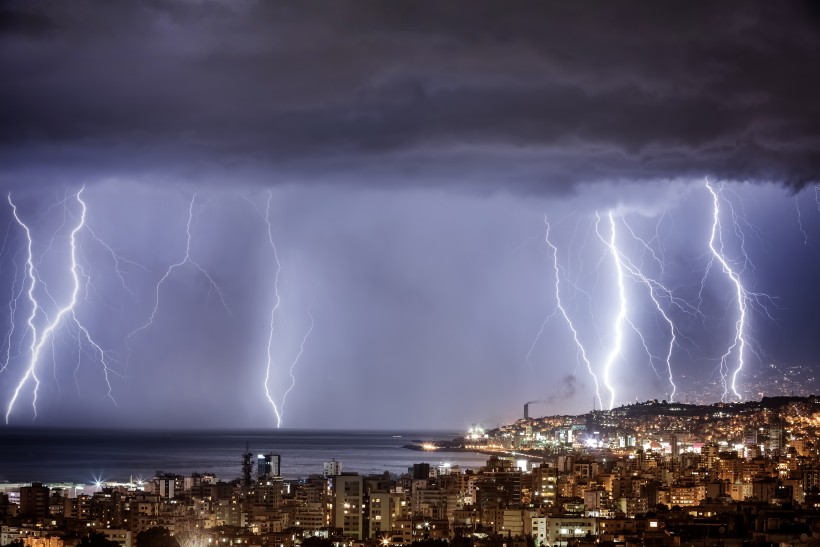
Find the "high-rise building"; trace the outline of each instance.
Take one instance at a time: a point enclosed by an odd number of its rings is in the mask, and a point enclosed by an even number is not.
[[[267,509],[279,509],[282,503],[283,485],[283,481],[281,477],[275,477],[267,476],[264,480],[260,479],[250,490],[249,499],[255,507],[263,507]]]
[[[281,456],[278,454],[271,453],[267,454],[259,454],[257,458],[257,477],[261,479],[269,477],[277,477],[281,476],[280,468],[281,466]]]
[[[361,476],[355,473],[348,473],[332,476],[331,496],[332,502],[332,526],[342,530],[343,535],[356,537],[358,539],[363,539],[363,499],[363,480]]]
[[[377,538],[392,531],[396,527],[395,525],[397,520],[406,516],[407,510],[406,496],[402,493],[392,492],[384,492],[372,491],[369,494],[368,521],[368,537]]]
[[[21,516],[32,517],[47,517],[49,509],[49,488],[38,482],[34,482],[30,487],[20,487],[20,512]]]
[[[784,431],[782,426],[778,425],[773,425],[769,427],[768,436],[768,444],[767,449],[770,451],[776,451],[782,449],[783,445],[784,435]]]
[[[543,463],[538,466],[534,467],[531,474],[532,484],[531,489],[536,503],[541,503],[554,504],[557,498],[558,470],[553,466],[547,463]]]
[[[246,487],[250,487],[252,482],[251,476],[252,472],[252,459],[253,455],[249,450],[248,444],[246,441],[246,448],[243,454],[242,459],[242,484]]]
[[[743,444],[748,447],[750,446],[754,446],[758,444],[758,429],[752,426],[748,426],[744,428],[743,437]]]
[[[342,462],[339,462],[334,459],[334,460],[328,462],[324,462],[323,469],[323,474],[325,477],[329,477],[342,474]]]
[[[162,498],[173,498],[184,489],[184,476],[168,473],[159,473],[154,480],[154,491]]]
[[[430,463],[417,463],[413,464],[412,471],[412,476],[414,480],[425,480],[430,478]]]

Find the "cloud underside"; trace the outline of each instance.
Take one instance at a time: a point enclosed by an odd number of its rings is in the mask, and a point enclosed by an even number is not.
[[[337,3],[317,8],[294,4],[142,1],[119,4],[30,2],[4,5],[0,27],[0,64],[5,82],[0,90],[0,155],[5,179],[41,172],[104,176],[173,173],[222,179],[239,172],[271,182],[340,181],[373,186],[447,184],[547,193],[567,191],[577,184],[604,181],[660,180],[709,175],[724,179],[773,181],[797,187],[820,179],[820,107],[814,97],[820,83],[818,15],[810,3],[664,6],[640,2],[627,5],[544,4],[521,6],[484,3],[457,6],[428,3]]]

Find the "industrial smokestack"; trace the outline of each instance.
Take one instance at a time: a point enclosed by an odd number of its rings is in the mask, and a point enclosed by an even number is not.
[[[529,419],[529,406],[532,404],[548,403],[550,401],[542,400],[533,400],[525,403],[524,408],[524,420]]]

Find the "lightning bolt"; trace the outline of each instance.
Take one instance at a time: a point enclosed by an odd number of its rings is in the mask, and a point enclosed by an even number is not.
[[[282,417],[281,411],[271,395],[269,385],[272,366],[272,350],[275,331],[275,323],[276,313],[281,303],[281,297],[279,291],[279,282],[282,266],[278,254],[272,232],[272,226],[270,220],[270,206],[273,192],[269,191],[264,218],[267,231],[268,239],[276,265],[273,287],[274,289],[274,303],[270,311],[269,334],[267,345],[267,358],[264,385],[265,393],[266,397],[274,412],[277,422],[277,428],[281,427]]]
[[[33,256],[33,240],[30,228],[20,217],[10,193],[8,199],[15,221],[25,231],[27,243],[26,274],[29,282],[27,296],[31,305],[31,311],[26,322],[31,338],[28,364],[22,378],[17,385],[7,407],[5,418],[7,425],[21,391],[30,380],[34,382],[32,401],[35,419],[37,415],[37,398],[40,381],[37,375],[37,368],[43,349],[47,343],[54,343],[54,332],[63,325],[74,325],[78,332],[77,337],[81,335],[91,347],[102,365],[104,378],[108,387],[107,397],[115,404],[109,374],[113,372],[109,365],[109,356],[92,337],[88,329],[82,324],[77,316],[76,309],[80,287],[80,277],[85,275],[77,260],[77,236],[86,225],[87,206],[82,197],[84,186],[73,196],[80,206],[80,216],[69,237],[70,253],[70,262],[69,271],[72,282],[72,289],[68,303],[59,308],[55,316],[49,319],[36,297],[35,293],[39,279]],[[45,316],[46,325],[40,332],[37,328],[36,321],[39,311]]]
[[[652,295],[659,298],[666,300],[681,312],[693,318],[702,316],[697,307],[690,305],[687,301],[676,296],[673,290],[670,289],[661,281],[644,273],[642,268],[638,266],[628,258],[622,252],[618,251],[623,266],[626,267],[630,274],[637,278],[649,288]],[[620,220],[631,236],[646,249],[661,268],[660,275],[661,280],[664,276],[664,262],[655,253],[648,242],[639,237],[624,218],[622,216]]]
[[[305,344],[312,332],[315,324],[314,318],[311,312],[311,307],[308,308],[306,313],[310,320],[310,324],[308,329],[302,339],[300,344],[300,348],[289,368],[289,372],[291,379],[291,384],[282,396],[282,401],[281,405],[282,415],[284,415],[284,410],[286,398],[287,396],[295,386],[296,381],[294,373],[294,370],[304,352]]]
[[[6,230],[4,234],[3,243],[0,249],[0,273],[2,270],[2,266],[5,261],[6,255],[6,249],[13,221],[13,219],[10,219]]]
[[[613,265],[615,281],[613,291],[616,301],[610,334],[612,339],[600,366],[593,370],[584,347],[562,301],[562,283],[569,283],[592,302],[593,297],[573,283],[559,264],[556,246],[551,242],[550,225],[546,218],[546,240],[552,254],[555,283],[556,307],[542,323],[527,355],[528,363],[549,321],[560,312],[572,332],[578,350],[579,364],[583,361],[596,383],[596,393],[601,401],[598,380],[600,375],[602,388],[608,392],[607,402],[609,410],[615,405],[617,385],[613,383],[616,364],[626,350],[627,327],[634,331],[649,359],[649,363],[658,378],[664,377],[669,386],[668,399],[673,402],[678,391],[673,364],[676,352],[698,346],[678,325],[676,318],[683,314],[692,319],[705,319],[701,309],[705,284],[713,265],[719,263],[735,289],[738,310],[735,339],[722,357],[720,368],[725,400],[730,393],[739,399],[738,378],[750,353],[761,359],[760,349],[750,334],[749,311],[760,311],[773,320],[768,306],[776,304],[768,294],[749,291],[742,282],[743,271],[754,275],[754,264],[747,249],[746,232],[750,230],[762,243],[762,234],[746,220],[743,200],[737,205],[721,195],[723,187],[716,191],[707,181],[706,185],[713,198],[714,217],[709,245],[710,257],[701,281],[697,305],[690,304],[665,283],[665,261],[660,225],[669,213],[667,208],[655,226],[654,236],[648,241],[639,236],[624,217],[611,210],[605,215],[596,211],[593,228],[606,250],[597,263],[596,276],[609,257]],[[663,350],[655,346],[654,338],[645,334],[627,298],[627,284],[632,282],[643,287],[667,335],[663,337]],[[724,251],[724,239],[727,235],[735,241],[739,254],[739,268],[733,265]],[[639,251],[633,260],[619,242],[624,236],[617,232],[623,226]],[[723,234],[720,224],[720,206],[725,200],[732,223]],[[815,192],[820,209],[820,187],[815,187]],[[578,236],[577,224],[571,242]],[[660,362],[666,370],[661,371]]]
[[[103,240],[92,230],[90,226],[86,226],[86,230],[91,236],[110,256],[113,262],[113,269],[119,280],[122,287],[130,296],[136,302],[136,297],[132,289],[127,285],[125,277],[126,272],[121,264],[124,264],[137,267],[147,273],[152,273],[149,269],[138,262],[129,259],[120,255],[109,245]]]
[[[15,220],[23,229],[26,235],[27,244],[26,247],[27,252],[25,269],[29,284],[27,295],[28,299],[31,304],[31,311],[27,319],[28,329],[31,335],[31,342],[30,351],[33,356],[37,342],[37,328],[35,322],[39,308],[39,304],[34,294],[36,286],[36,277],[34,273],[33,252],[33,241],[30,229],[19,217],[15,203],[13,203],[10,192],[7,197],[9,203],[12,208],[13,216]],[[6,415],[6,422],[8,425],[8,420],[14,401],[22,388],[23,383],[27,380],[29,376],[33,376],[35,384],[33,407],[34,407],[35,417],[37,412],[36,405],[37,387],[39,387],[39,380],[36,375],[36,371],[30,363],[23,381],[17,388],[14,393],[14,399],[8,407]]]
[[[673,292],[660,281],[647,275],[615,245],[615,237],[612,237],[609,243],[605,242],[608,246],[622,269],[629,273],[632,278],[646,287],[649,297],[660,315],[669,328],[669,341],[664,360],[666,367],[667,378],[671,388],[668,400],[673,401],[677,390],[672,367],[672,359],[674,348],[678,346],[679,332],[673,320],[661,304],[662,300],[668,302],[685,313],[692,315],[697,315],[697,310],[684,301],[676,297]],[[636,235],[625,219],[621,218],[621,222],[633,238],[641,243],[643,247],[649,251],[655,261],[662,265],[663,263],[652,250],[648,243]],[[650,350],[643,334],[627,316],[628,323],[640,338],[643,346],[650,358],[651,364],[656,358]],[[610,212],[610,220],[612,223],[612,216]],[[690,339],[686,339],[693,343]]]
[[[814,186],[813,187],[814,193],[814,197],[817,207],[819,213],[820,211],[820,185],[816,185]]]
[[[20,298],[25,288],[25,283],[21,283],[19,289],[15,295],[15,291],[18,281],[18,266],[15,260],[13,260],[15,276],[12,285],[12,295],[8,304],[8,313],[9,327],[4,341],[5,355],[2,366],[0,366],[0,373],[4,372],[7,368],[12,358],[11,353],[13,335],[16,327],[16,320],[17,306]]]
[[[276,267],[273,278],[274,297],[269,316],[269,329],[266,350],[265,378],[263,384],[266,398],[274,413],[276,420],[277,428],[281,427],[284,414],[284,408],[287,396],[294,388],[296,384],[295,370],[304,352],[306,344],[314,328],[314,318],[311,312],[312,304],[308,306],[307,313],[310,323],[308,330],[302,337],[298,353],[291,362],[288,370],[291,382],[282,396],[281,401],[278,405],[270,388],[271,377],[274,366],[273,349],[276,332],[276,320],[281,303],[281,297],[279,284],[281,278],[282,268],[273,234],[272,224],[270,219],[271,209],[272,192],[268,190],[268,193],[264,214],[260,209],[249,197],[242,196],[253,207],[260,216],[265,225],[268,242],[271,249]]]
[[[734,288],[737,311],[733,341],[721,357],[720,364],[721,379],[724,389],[722,400],[726,400],[730,391],[739,400],[743,399],[737,387],[737,379],[745,364],[746,352],[751,349],[748,337],[748,316],[749,306],[761,308],[771,318],[764,301],[772,301],[771,297],[763,293],[758,293],[747,290],[744,286],[739,273],[730,263],[726,255],[722,228],[720,219],[721,213],[720,203],[722,187],[715,191],[707,178],[705,185],[712,198],[712,214],[713,218],[709,242],[709,248],[712,254],[701,285],[701,289],[714,261],[720,264],[723,272]],[[740,238],[740,247],[744,265],[750,263],[734,210],[731,209],[734,234]],[[730,367],[729,360],[736,353],[736,367],[729,377]]]
[[[794,197],[794,207],[796,212],[796,216],[799,229],[804,238],[804,244],[808,244],[808,237],[803,225],[802,220],[798,197],[796,194]]]
[[[160,294],[162,286],[165,282],[175,270],[182,267],[187,264],[192,266],[203,275],[210,285],[210,290],[215,292],[225,310],[230,314],[230,310],[225,301],[221,290],[207,270],[191,257],[191,244],[192,238],[191,227],[194,216],[194,206],[196,202],[196,194],[193,194],[189,205],[186,226],[186,244],[184,256],[177,262],[169,266],[158,282],[155,287],[155,294],[154,305],[151,314],[146,322],[129,333],[126,338],[126,343],[137,334],[149,328],[153,323],[159,310],[161,301]],[[112,252],[112,256],[116,257],[116,253]]]
[[[554,291],[556,306],[552,313],[544,320],[527,356],[528,361],[546,325],[559,311],[572,334],[577,350],[577,355],[585,365],[594,382],[596,398],[600,407],[602,404],[598,379],[593,370],[585,348],[580,339],[577,331],[562,301],[561,294],[561,269],[558,259],[558,249],[552,242],[550,238],[551,226],[546,215],[544,221],[546,229],[545,232],[545,241],[552,253],[552,259],[554,274]]]
[[[604,238],[600,231],[600,225],[601,219],[599,214],[596,210],[596,222],[595,226],[597,235],[607,246],[615,264],[619,306],[613,324],[614,341],[611,349],[604,362],[603,369],[603,381],[610,394],[609,409],[611,410],[614,406],[616,394],[614,388],[610,382],[611,370],[616,359],[621,355],[623,344],[623,326],[627,320],[627,305],[625,293],[623,266],[618,254],[616,243],[616,228],[612,212],[608,213],[610,228],[610,237],[608,241]]]

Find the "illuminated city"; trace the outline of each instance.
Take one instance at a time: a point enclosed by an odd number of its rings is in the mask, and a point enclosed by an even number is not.
[[[236,452],[236,478],[218,477],[211,472],[157,473],[155,477],[120,483],[98,479],[92,484],[0,484],[0,516],[3,520],[2,544],[73,545],[90,533],[118,545],[151,545],[163,532],[181,545],[402,545],[439,540],[468,545],[499,545],[503,542],[535,546],[615,544],[701,545],[789,543],[804,541],[820,521],[820,397],[778,396],[754,402],[701,405],[652,401],[579,415],[531,417],[532,401],[525,405],[523,418],[497,429],[472,426],[464,436],[442,441],[415,441],[398,449],[413,449],[421,461],[401,473],[362,474],[345,470],[343,461],[331,459],[306,477],[283,478],[287,462],[277,453]],[[486,454],[486,465],[468,469],[447,462],[458,450]]]

